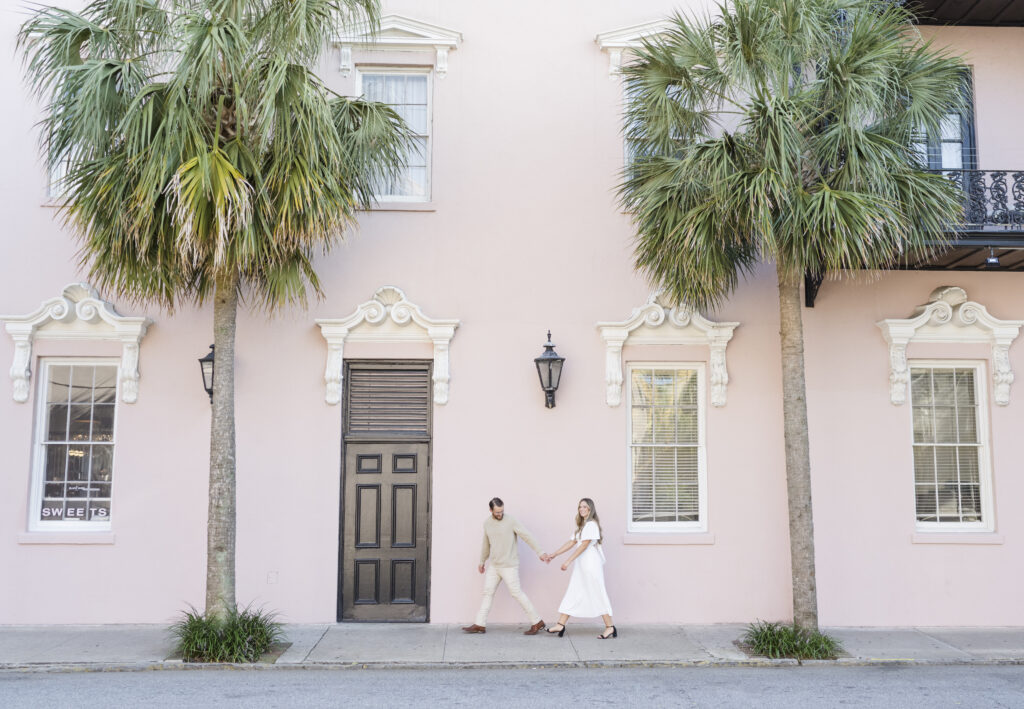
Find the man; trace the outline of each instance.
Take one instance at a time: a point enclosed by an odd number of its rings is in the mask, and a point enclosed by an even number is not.
[[[502,580],[506,582],[511,595],[522,606],[532,625],[524,634],[535,635],[546,626],[520,587],[517,542],[520,537],[534,550],[542,561],[547,562],[549,556],[541,551],[532,536],[516,521],[504,512],[504,502],[496,496],[488,502],[492,515],[484,522],[484,534],[478,572],[484,575],[486,561],[490,558],[490,566],[486,568],[482,601],[474,624],[462,628],[466,633],[485,633],[487,616],[491,607],[495,591]]]

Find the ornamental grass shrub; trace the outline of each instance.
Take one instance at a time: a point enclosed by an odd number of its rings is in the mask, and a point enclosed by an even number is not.
[[[742,639],[745,644],[749,645],[754,653],[772,658],[821,659],[834,659],[843,649],[840,641],[816,630],[807,629],[795,624],[785,624],[777,622],[758,621],[749,625]]]
[[[240,610],[233,606],[224,616],[214,616],[198,612],[194,607],[184,612],[182,618],[171,626],[171,632],[178,642],[177,649],[185,662],[254,662],[270,649],[271,645],[284,637],[281,624],[275,620],[277,614],[260,609],[252,610],[250,606]]]

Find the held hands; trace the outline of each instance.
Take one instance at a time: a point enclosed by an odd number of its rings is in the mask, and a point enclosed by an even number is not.
[[[542,562],[546,563],[550,563],[550,562],[553,558],[553,556],[547,553],[541,553],[539,558]]]

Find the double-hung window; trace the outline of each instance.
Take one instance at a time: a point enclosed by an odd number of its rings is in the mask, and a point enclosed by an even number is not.
[[[41,360],[40,385],[29,529],[37,531],[52,530],[105,530],[110,529],[115,419],[118,366],[109,360]]]
[[[987,445],[982,366],[978,363],[940,363],[918,362],[911,365],[911,398],[913,418],[913,442],[914,480],[917,526],[921,531],[992,529],[992,508]]]
[[[634,364],[629,367],[629,467],[630,472],[629,493],[630,507],[629,532],[701,532],[707,529],[706,477],[703,400],[704,365],[700,364]]]
[[[398,174],[379,185],[376,191],[377,199],[382,202],[425,202],[430,200],[430,135],[431,129],[430,74],[425,71],[402,71],[390,69],[379,71],[361,71],[359,75],[361,84],[360,93],[368,100],[385,103],[392,107],[405,122],[413,134],[413,145],[405,154],[404,164]]]
[[[965,76],[963,89],[964,97],[964,113],[952,112],[944,116],[940,124],[938,133],[921,130],[915,135],[913,146],[926,168],[934,170],[977,170],[977,160],[975,144],[973,93],[969,76]]]

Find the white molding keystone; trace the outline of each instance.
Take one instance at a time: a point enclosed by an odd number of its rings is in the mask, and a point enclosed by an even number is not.
[[[0,316],[15,345],[14,361],[10,370],[13,387],[13,397],[16,402],[25,403],[29,397],[31,355],[33,342],[41,340],[84,340],[121,342],[122,348],[120,375],[121,398],[126,404],[136,403],[138,395],[140,342],[153,321],[146,317],[120,316],[110,303],[100,299],[96,290],[86,283],[72,283],[65,287],[60,296],[43,301],[34,312],[21,316]]]
[[[643,40],[665,33],[672,27],[673,23],[669,20],[664,19],[635,25],[597,34],[595,41],[601,50],[609,52],[609,78],[614,79],[620,74],[623,54],[627,50],[641,46]]]
[[[906,401],[909,373],[906,350],[910,342],[951,343],[982,343],[992,345],[994,400],[997,405],[1008,405],[1010,398],[1010,386],[1014,379],[1007,350],[1020,333],[1024,320],[1001,320],[990,315],[984,305],[968,300],[965,290],[956,286],[942,286],[932,291],[926,304],[916,307],[912,316],[906,319],[888,319],[877,322],[890,349],[890,398],[893,405],[902,405]]]
[[[371,299],[358,306],[350,316],[340,319],[319,319],[315,321],[328,344],[328,351],[325,375],[326,391],[325,401],[331,405],[338,405],[341,399],[344,351],[344,343],[349,342],[393,343],[398,342],[431,343],[433,347],[433,402],[439,405],[447,404],[450,378],[449,347],[460,321],[456,319],[433,319],[424,315],[419,306],[409,301],[402,290],[393,286],[383,286],[376,291]]]
[[[333,40],[340,48],[339,70],[343,77],[349,76],[354,68],[352,53],[353,46],[384,50],[400,50],[435,49],[435,72],[439,78],[445,78],[448,68],[448,52],[458,48],[462,41],[462,34],[457,31],[430,24],[411,18],[395,14],[390,14],[381,18],[376,31],[372,30],[367,24],[361,23],[353,27],[351,31]]]
[[[726,406],[728,375],[726,363],[726,348],[739,322],[713,322],[688,308],[671,306],[663,292],[659,290],[652,293],[644,305],[634,309],[629,319],[619,322],[598,322],[597,326],[606,344],[606,401],[609,406],[615,407],[621,404],[623,379],[622,349],[627,340],[632,344],[676,345],[705,344],[710,347],[711,404],[716,407]]]

